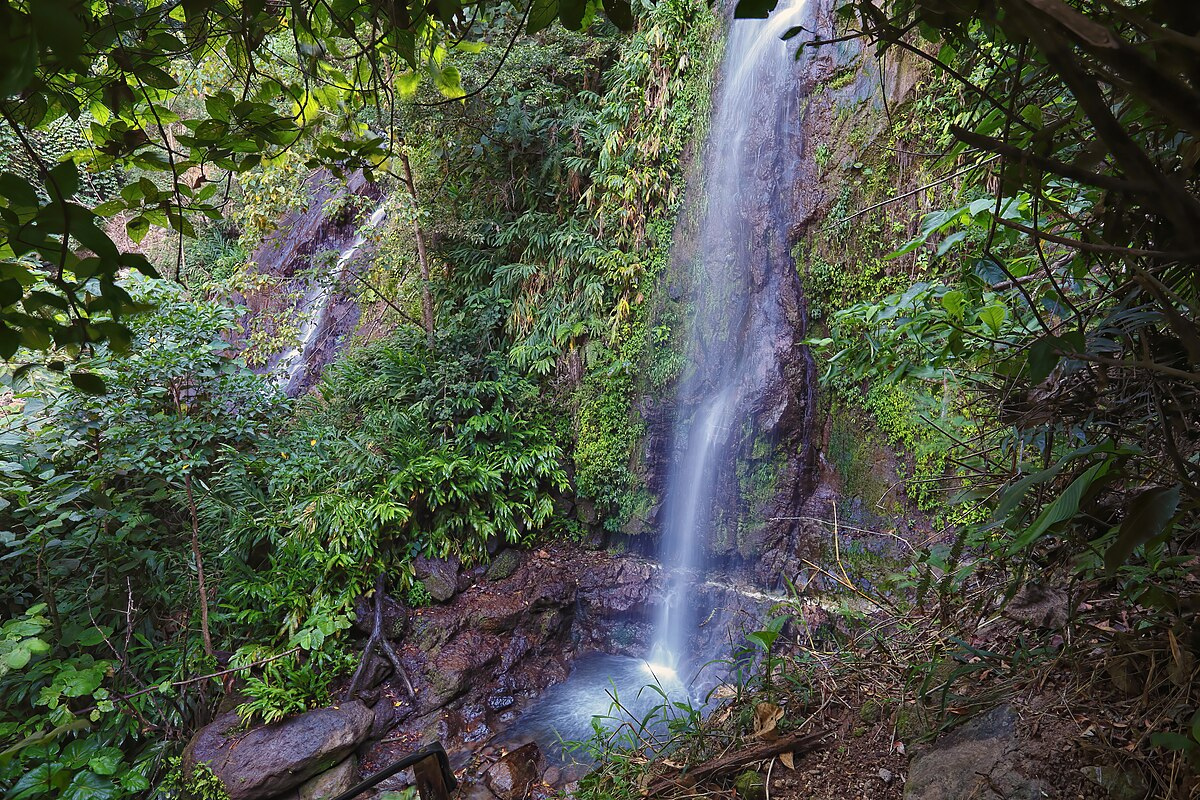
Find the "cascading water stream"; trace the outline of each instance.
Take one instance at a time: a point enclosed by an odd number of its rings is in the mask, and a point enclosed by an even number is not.
[[[781,99],[780,89],[793,79],[793,48],[779,38],[800,21],[806,0],[784,0],[767,20],[735,20],[728,39],[721,90],[704,159],[704,207],[698,244],[695,283],[697,310],[690,339],[693,354],[703,354],[707,363],[695,365],[680,387],[681,410],[690,402],[698,409],[689,422],[683,412],[675,434],[683,452],[669,474],[666,502],[667,518],[660,547],[660,561],[669,572],[668,587],[649,662],[676,670],[687,657],[687,640],[697,625],[688,599],[697,569],[703,569],[705,545],[711,531],[720,463],[732,441],[731,427],[744,411],[747,399],[757,397],[776,357],[770,346],[780,325],[788,324],[782,311],[769,303],[751,303],[752,294],[769,297],[780,278],[778,270],[751,263],[772,248],[751,249],[754,223],[768,222],[768,234],[784,242],[786,223],[772,219],[774,187],[769,179],[787,133],[789,105]],[[751,292],[755,274],[761,275],[767,291]],[[773,175],[786,190],[789,170]]]
[[[341,252],[327,281],[319,281],[309,289],[297,307],[300,318],[299,332],[296,344],[280,356],[275,367],[278,381],[290,395],[294,394],[309,361],[308,352],[320,328],[332,299],[346,269],[367,240],[367,233],[381,222],[386,213],[386,207],[382,204],[369,217],[348,247]]]
[[[678,456],[669,475],[664,499],[665,523],[658,556],[666,575],[666,595],[655,624],[654,642],[643,658],[595,653],[578,660],[569,679],[548,689],[505,734],[506,747],[535,739],[549,755],[570,761],[558,741],[589,739],[595,716],[609,729],[622,724],[637,730],[668,701],[694,700],[699,686],[684,686],[694,667],[688,641],[698,629],[698,597],[715,589],[728,596],[748,594],[744,589],[707,580],[705,551],[717,514],[729,514],[719,503],[719,484],[724,480],[737,434],[762,407],[770,390],[788,382],[781,364],[802,332],[803,318],[785,305],[798,292],[795,269],[788,252],[788,230],[794,210],[791,201],[799,155],[795,48],[779,38],[802,18],[806,0],[783,0],[767,20],[735,20],[728,38],[717,105],[703,159],[703,192],[693,192],[688,200],[701,210],[692,290],[696,311],[691,333],[692,368],[681,383],[675,439]]]

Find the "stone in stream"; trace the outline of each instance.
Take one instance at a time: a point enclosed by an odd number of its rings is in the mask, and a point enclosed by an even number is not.
[[[530,742],[504,756],[489,768],[484,776],[484,784],[501,800],[521,800],[529,794],[530,787],[538,780],[542,772],[543,762],[542,754],[536,742]]]
[[[221,715],[215,721],[197,732],[184,751],[182,767],[184,776],[192,776],[199,764],[206,764],[221,781],[232,800],[262,800],[285,793],[344,761],[368,736],[374,717],[374,712],[357,700],[337,706],[318,709],[272,724],[241,730],[239,716],[233,712]]]

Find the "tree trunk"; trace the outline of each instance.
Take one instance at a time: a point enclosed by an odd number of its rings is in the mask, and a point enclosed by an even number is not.
[[[189,508],[192,529],[191,544],[197,571],[199,600],[201,617],[201,627],[204,650],[208,656],[213,657],[214,653],[210,632],[208,603],[206,581],[202,557],[200,549],[197,511],[193,495],[191,474],[187,473],[184,481]]]
[[[409,159],[406,153],[401,149],[400,158],[404,172],[404,179],[414,205],[414,218],[413,223],[418,255],[421,282],[422,322],[426,332],[430,349],[434,344],[434,323],[433,304],[430,280],[430,270],[424,232],[419,220],[419,199]]]

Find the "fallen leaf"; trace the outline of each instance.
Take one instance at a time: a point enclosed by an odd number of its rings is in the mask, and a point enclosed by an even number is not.
[[[777,724],[783,715],[783,709],[771,702],[761,702],[756,705],[753,722],[754,734],[757,738],[770,739],[777,738],[778,734],[776,730]]]
[[[794,761],[794,754],[790,752],[786,752],[779,755],[779,760],[781,764],[791,770],[795,770]]]

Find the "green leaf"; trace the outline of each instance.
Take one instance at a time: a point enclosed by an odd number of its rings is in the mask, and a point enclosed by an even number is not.
[[[558,0],[534,0],[530,10],[526,28],[526,32],[532,35],[548,27],[558,17]]]
[[[1176,732],[1156,732],[1150,738],[1150,744],[1155,747],[1159,747],[1170,750],[1181,751],[1187,751],[1197,747],[1197,743],[1193,741],[1184,735]]]
[[[32,654],[30,650],[22,645],[18,645],[6,655],[4,661],[5,665],[10,669],[18,670],[23,668],[29,663]]]
[[[448,66],[437,71],[434,76],[435,81],[435,85],[441,94],[448,98],[458,98],[463,97],[466,93],[461,84],[461,76],[458,69],[452,66]]]
[[[1010,555],[1018,552],[1031,544],[1043,535],[1049,528],[1074,516],[1078,513],[1080,503],[1086,490],[1107,472],[1111,462],[1106,460],[1094,465],[1078,476],[1056,500],[1045,508],[1033,524],[1019,535],[1009,547]]]
[[[587,11],[587,4],[586,0],[559,0],[558,5],[559,18],[566,29],[578,31],[582,28],[584,16]]]
[[[941,304],[946,311],[955,319],[961,319],[963,315],[963,310],[965,299],[963,292],[956,290],[952,290],[945,293],[941,299]]]
[[[140,243],[148,233],[150,226],[149,220],[145,216],[139,215],[126,222],[126,230],[131,239],[136,243]]]
[[[63,694],[69,697],[80,697],[92,694],[100,685],[103,679],[104,673],[102,666],[96,666],[85,670],[65,671],[59,675],[63,679]]]
[[[1105,552],[1105,566],[1110,572],[1115,571],[1127,561],[1137,547],[1162,534],[1176,513],[1180,500],[1181,484],[1167,487],[1153,487],[1142,491],[1129,503],[1128,511],[1120,527],[1116,541]]]
[[[101,748],[87,761],[89,769],[101,776],[110,776],[115,774],[123,759],[123,753],[119,748],[109,746]]]
[[[70,772],[57,764],[43,763],[34,767],[23,775],[9,791],[5,800],[23,800],[29,798],[49,795],[53,796],[55,792],[66,785],[70,777]]]
[[[994,335],[999,333],[1007,316],[1007,309],[1004,305],[995,304],[982,308],[977,312],[978,318]]]
[[[79,191],[79,172],[78,167],[73,160],[67,160],[50,169],[46,187],[53,193],[55,189],[60,192],[64,200],[72,197]]]
[[[631,7],[628,0],[603,0],[603,7],[605,14],[613,24],[622,30],[627,31],[633,29],[635,21]]]
[[[88,771],[84,771],[77,774],[70,784],[65,788],[60,796],[64,800],[109,800],[116,796],[118,790],[115,784],[109,779]]]
[[[104,395],[107,390],[104,381],[97,374],[81,370],[76,370],[70,374],[71,383],[79,390],[88,394],[97,395]]]
[[[1060,359],[1058,352],[1060,341],[1057,337],[1048,335],[1039,339],[1030,347],[1028,356],[1029,374],[1029,379],[1032,384],[1039,384],[1046,379],[1057,365]]]

